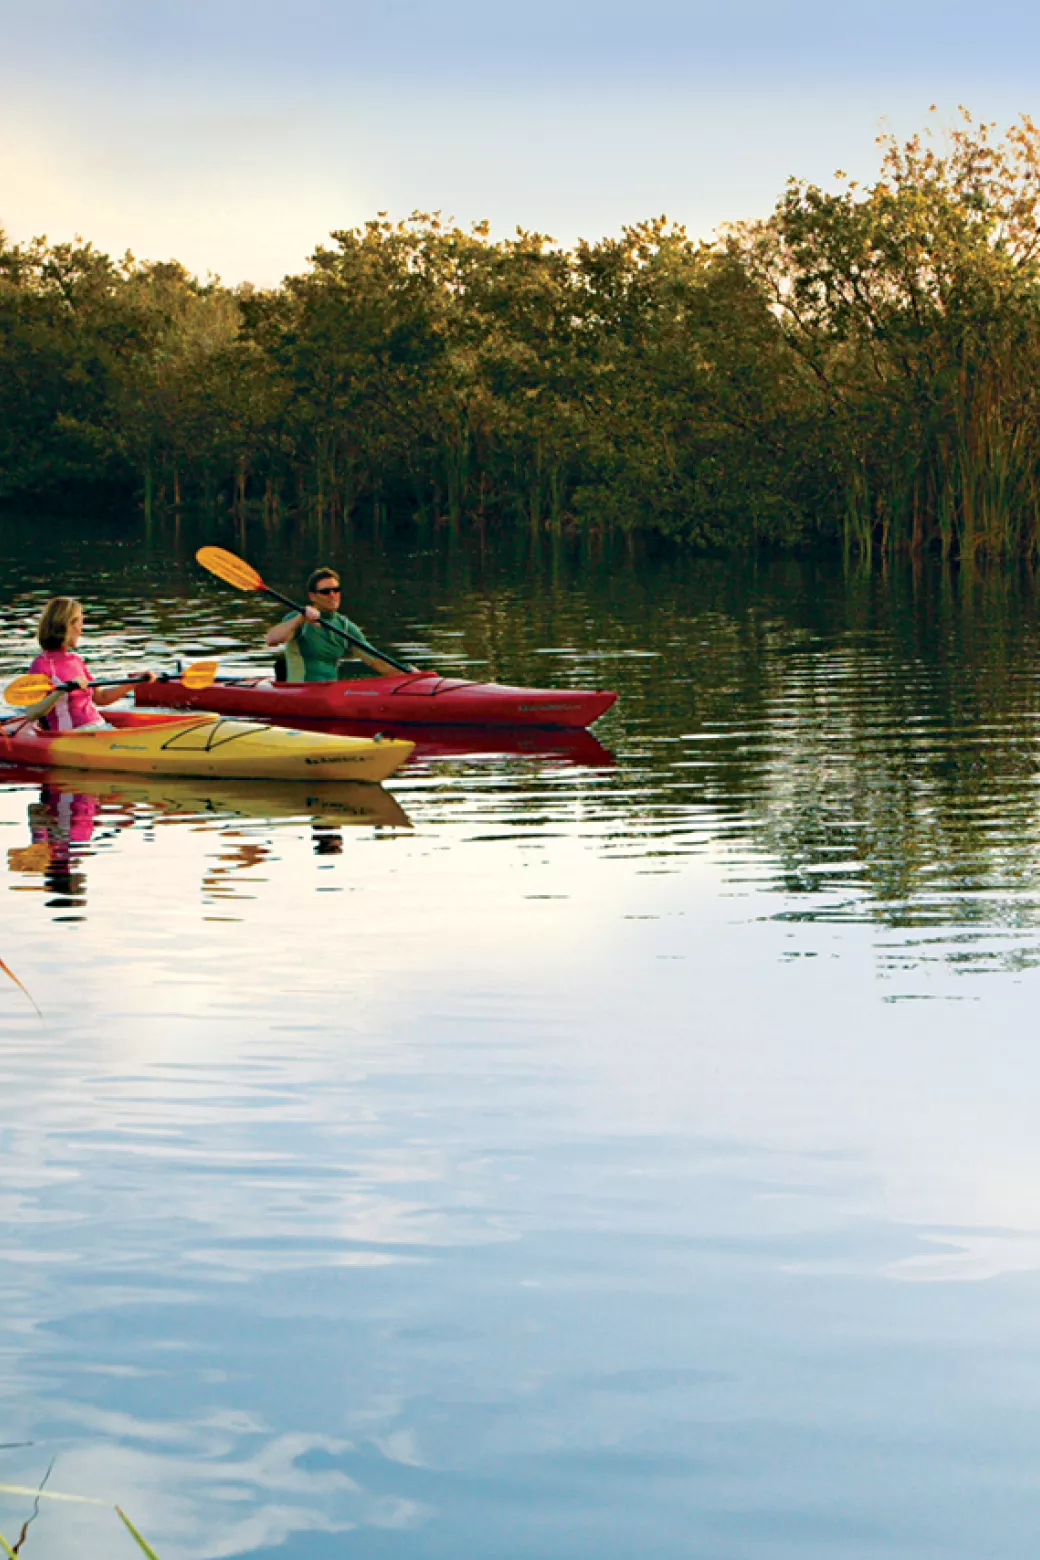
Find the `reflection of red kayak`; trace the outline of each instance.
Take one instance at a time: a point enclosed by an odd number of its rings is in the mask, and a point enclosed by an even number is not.
[[[613,753],[588,730],[539,727],[491,727],[443,725],[422,726],[412,723],[312,720],[299,720],[300,729],[319,730],[333,735],[372,736],[379,732],[385,737],[401,737],[414,743],[413,759],[438,759],[479,755],[542,758],[585,767],[613,767],[616,761]]]
[[[442,677],[432,672],[324,683],[282,683],[244,679],[192,691],[176,680],[141,685],[134,691],[137,705],[210,710],[225,714],[252,716],[298,727],[304,721],[365,721],[385,730],[390,725],[439,725],[585,729],[615,703],[617,693],[585,690],[528,689]]]

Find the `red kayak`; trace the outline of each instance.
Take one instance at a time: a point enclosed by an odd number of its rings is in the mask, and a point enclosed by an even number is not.
[[[139,706],[195,709],[262,718],[283,725],[305,720],[362,721],[371,724],[536,727],[586,729],[614,704],[618,693],[607,691],[529,689],[443,677],[433,672],[316,683],[278,683],[265,679],[245,679],[217,683],[195,691],[174,680],[139,685],[133,697]]]

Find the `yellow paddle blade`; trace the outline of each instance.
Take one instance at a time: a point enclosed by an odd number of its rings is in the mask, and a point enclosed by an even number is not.
[[[206,569],[227,583],[241,590],[248,591],[265,589],[264,583],[258,572],[244,560],[234,554],[216,546],[205,546],[196,551],[196,560]]]
[[[41,674],[28,674],[15,679],[4,691],[4,699],[12,708],[21,708],[34,704],[52,692],[55,685],[51,679]]]
[[[52,854],[50,845],[42,840],[28,846],[8,848],[8,860],[9,868],[12,872],[31,873],[44,873],[51,864]]]
[[[210,686],[216,678],[220,662],[216,660],[208,660],[194,663],[188,666],[179,677],[184,686],[190,689],[200,689]]]

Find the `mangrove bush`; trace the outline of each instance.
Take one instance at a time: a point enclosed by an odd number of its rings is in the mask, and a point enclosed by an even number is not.
[[[188,506],[271,522],[373,515],[486,525],[654,532],[698,548],[845,546],[860,553],[938,551],[947,556],[1036,556],[1040,539],[1040,131],[1025,117],[1001,138],[966,115],[946,134],[882,139],[879,178],[864,189],[838,175],[831,191],[793,179],[769,218],[730,226],[709,244],[662,218],[626,227],[619,236],[564,249],[536,232],[494,242],[483,224],[466,231],[425,214],[333,232],[302,271],[271,290],[199,281],[178,264],[114,260],[85,242],[12,244],[0,236],[0,502],[89,493],[132,498],[159,519]]]

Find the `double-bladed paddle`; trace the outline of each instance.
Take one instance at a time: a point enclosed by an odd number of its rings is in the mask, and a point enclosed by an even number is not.
[[[266,584],[256,569],[243,559],[224,549],[214,546],[204,546],[197,551],[196,559],[206,569],[225,582],[242,591],[262,591],[301,614],[306,610],[296,602]],[[331,623],[322,622],[320,626],[335,634],[354,648],[372,655],[403,673],[412,673],[416,670]]]
[[[25,708],[46,699],[79,689],[82,685],[78,682],[57,683],[45,674],[26,674],[14,680],[4,691],[4,699],[12,708]],[[214,682],[219,664],[215,659],[193,663],[181,674],[162,673],[158,681],[170,681],[175,676],[189,688],[200,689],[210,686]],[[87,687],[119,686],[126,683],[145,681],[141,676],[99,679],[88,683]]]

